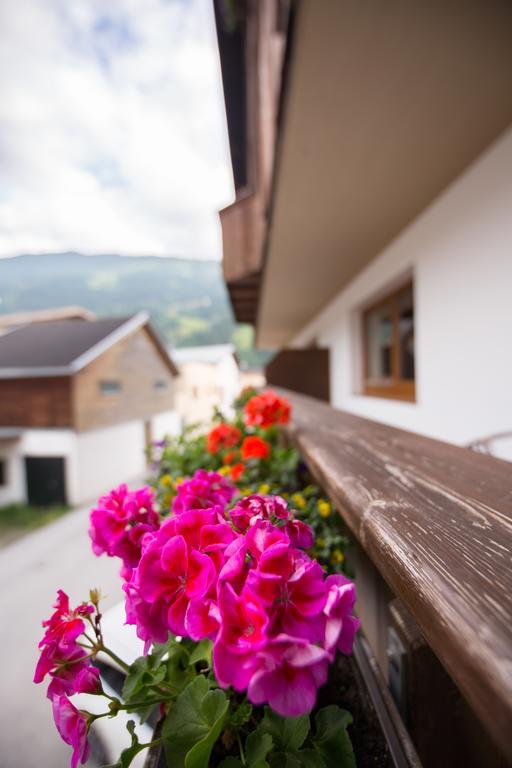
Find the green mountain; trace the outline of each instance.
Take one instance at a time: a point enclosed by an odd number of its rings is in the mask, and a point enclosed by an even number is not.
[[[89,309],[99,316],[128,315],[143,309],[148,311],[155,326],[171,346],[190,346],[234,342],[245,366],[259,366],[268,357],[252,349],[252,328],[235,325],[222,275],[220,262],[211,261],[194,261],[180,258],[130,257],[115,255],[100,255],[90,256],[74,253],[23,255],[0,260],[0,313],[7,313],[48,308],[67,305],[78,305]]]

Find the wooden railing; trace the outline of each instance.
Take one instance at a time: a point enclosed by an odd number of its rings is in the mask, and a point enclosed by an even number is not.
[[[512,464],[335,410],[312,398],[285,391],[293,406],[293,422],[288,431],[317,480],[323,485],[356,539],[396,597],[404,603],[437,658],[488,731],[492,739],[507,755],[512,755]]]
[[[329,373],[330,359],[330,353],[328,348],[313,347],[302,349],[285,349],[278,352],[265,366],[265,377],[269,386],[285,388],[326,401],[330,400],[330,377]]]

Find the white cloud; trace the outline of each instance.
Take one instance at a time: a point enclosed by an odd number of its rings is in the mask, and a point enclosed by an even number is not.
[[[216,212],[233,198],[211,0],[37,0],[1,0],[0,5],[0,257],[17,253],[71,250],[135,254],[219,256],[220,234]]]

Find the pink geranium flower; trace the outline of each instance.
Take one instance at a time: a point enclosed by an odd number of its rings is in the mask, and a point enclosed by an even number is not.
[[[42,623],[46,630],[39,646],[41,652],[36,667],[34,678],[34,683],[40,683],[48,674],[52,679],[48,691],[48,697],[65,694],[71,695],[82,690],[81,686],[85,685],[86,674],[95,675],[89,661],[90,653],[76,642],[85,629],[84,617],[95,611],[91,604],[83,604],[74,609],[70,609],[68,596],[63,591],[59,590],[54,612],[51,617]]]
[[[282,532],[286,534],[294,547],[305,549],[312,548],[314,541],[314,535],[310,526],[301,521],[294,519],[292,510],[288,509],[287,503],[281,496],[268,496],[252,495],[243,498],[229,511],[229,515],[234,524],[239,531],[245,532],[259,521],[267,521],[275,526],[279,526]]]
[[[61,670],[59,675],[53,676],[47,691],[47,697],[51,700],[57,696],[70,695],[77,693],[82,693],[97,694],[101,693],[101,686],[99,669],[91,665],[80,665],[80,667],[73,665],[68,667],[66,671]]]
[[[323,568],[315,561],[307,560],[299,560],[296,564],[294,571],[286,581],[282,584],[275,610],[273,630],[275,634],[283,632],[290,635],[306,639],[312,642],[321,642],[324,625],[322,611],[326,603],[328,591],[325,585]]]
[[[208,509],[191,509],[171,518],[165,522],[159,531],[146,539],[138,567],[134,571],[127,592],[127,622],[136,624],[138,635],[147,642],[152,638],[160,643],[166,639],[168,631],[182,635],[188,635],[186,616],[191,602],[208,600],[212,587],[225,560],[224,551],[237,536],[223,517],[220,506]],[[200,629],[200,616],[206,621],[207,614],[194,606],[189,623],[195,638],[204,631],[204,636],[209,636],[213,630],[212,619]]]
[[[229,512],[229,516],[239,531],[244,532],[259,520],[266,520],[274,524],[280,521],[290,519],[291,513],[287,507],[287,503],[281,496],[263,496],[254,494],[242,498]]]
[[[223,509],[231,500],[237,492],[236,486],[217,472],[210,472],[200,469],[191,478],[184,481],[177,486],[177,494],[173,502],[172,511],[177,515],[191,509],[206,509],[218,505]]]
[[[147,486],[131,492],[124,483],[107,495],[100,498],[97,507],[91,511],[89,532],[94,553],[98,555],[105,553],[109,556],[119,557],[122,561],[121,575],[126,581],[130,578],[132,569],[138,564],[145,535],[158,529],[159,525],[159,517],[154,507],[154,492]]]
[[[247,689],[248,698],[253,704],[258,705],[268,702],[272,710],[285,717],[297,717],[311,711],[315,704],[317,689],[327,681],[329,655],[325,650],[301,638],[291,637],[285,634],[281,634],[269,641],[266,647],[257,654],[256,670],[252,676]]]
[[[214,645],[213,658],[215,673],[220,685],[226,687],[231,684],[237,690],[245,690],[255,670],[255,652],[265,646],[268,640],[266,632],[268,625],[268,616],[264,606],[250,590],[245,589],[239,597],[228,582],[219,587],[218,604],[220,619],[220,630]]]
[[[72,643],[84,631],[85,627],[83,617],[93,613],[94,609],[91,604],[82,604],[75,609],[70,608],[68,595],[62,590],[58,590],[57,595],[57,600],[54,605],[55,611],[48,620],[44,620],[42,624],[46,629],[43,638],[39,644],[40,648],[54,641],[65,644]]]
[[[153,642],[162,643],[167,640],[169,632],[167,618],[168,608],[164,602],[148,603],[141,598],[136,585],[133,581],[124,584],[123,589],[126,595],[125,602],[126,620],[127,624],[136,626],[137,637],[144,641],[144,653],[146,653]],[[136,569],[131,578],[136,580]]]
[[[162,548],[152,547],[143,554],[137,572],[136,582],[140,596],[145,602],[152,603],[164,602],[168,606],[167,621],[169,630],[179,635],[186,634],[185,615],[190,600],[203,598],[216,577],[215,568],[211,559],[197,550],[189,548],[183,536],[177,535],[170,539]]]
[[[329,590],[327,599],[323,611],[325,618],[325,635],[324,646],[333,657],[336,649],[345,654],[351,654],[356,633],[360,625],[360,621],[352,613],[356,600],[356,592],[354,583],[339,573],[327,577],[326,586]]]
[[[69,700],[66,696],[61,696],[53,698],[53,714],[56,726],[63,741],[71,746],[73,750],[71,761],[71,768],[75,768],[80,761],[83,765],[87,761],[89,754],[89,745],[87,739],[87,721],[85,717]]]

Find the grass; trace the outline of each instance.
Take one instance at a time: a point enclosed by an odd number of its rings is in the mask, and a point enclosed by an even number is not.
[[[37,507],[21,503],[13,503],[0,508],[0,546],[12,541],[33,530],[49,523],[66,513],[70,508],[66,506]]]

